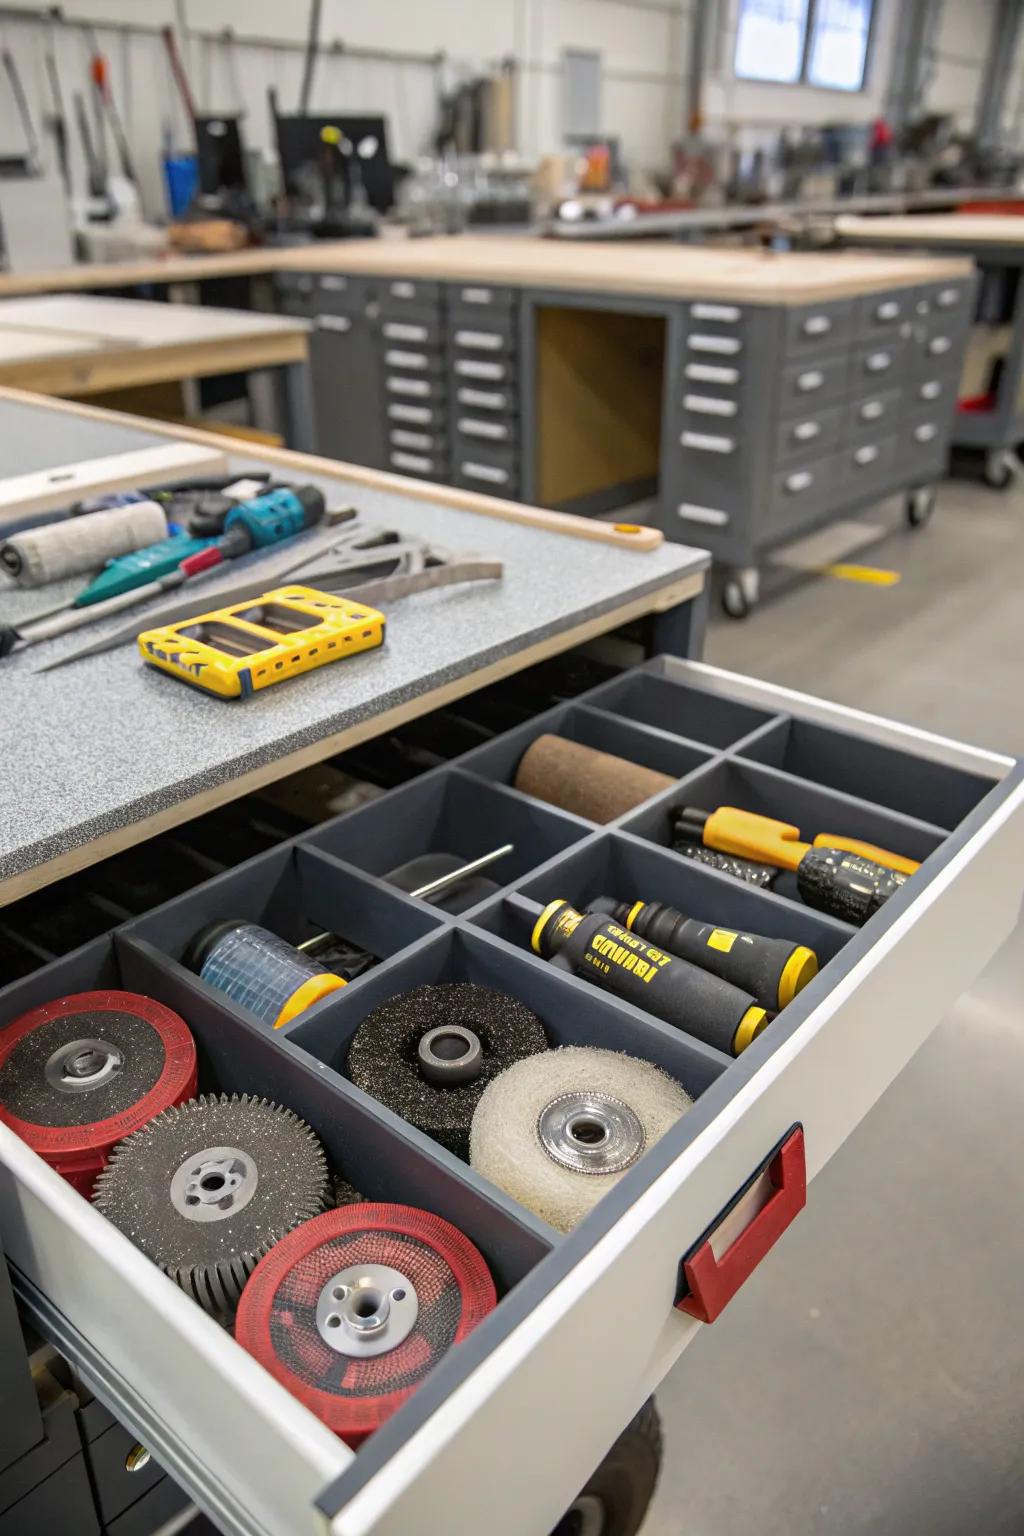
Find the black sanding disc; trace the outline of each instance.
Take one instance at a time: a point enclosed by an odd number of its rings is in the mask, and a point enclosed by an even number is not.
[[[235,1325],[236,1340],[327,1425],[350,1444],[358,1444],[400,1406],[449,1348],[463,1339],[496,1304],[495,1289],[485,1262],[473,1244],[450,1223],[428,1212],[400,1205],[365,1203],[332,1211],[296,1229],[261,1261],[243,1293]],[[370,1347],[377,1352],[360,1354],[343,1326],[321,1329],[318,1307],[333,1277],[389,1274],[397,1302]],[[391,1346],[386,1330],[399,1320],[402,1305],[415,1307],[413,1322]]]
[[[193,1038],[181,1017],[149,997],[122,991],[96,991],[54,1000],[20,1017],[0,1034],[0,1117],[49,1161],[55,1162],[105,1150],[195,1090],[196,1054]]]
[[[421,986],[394,997],[370,1014],[354,1033],[347,1060],[347,1074],[356,1085],[461,1157],[468,1157],[469,1130],[477,1103],[489,1082],[514,1062],[550,1047],[545,1031],[538,1017],[519,1000],[498,990],[465,982]],[[419,1067],[418,1049],[421,1038],[437,1027],[456,1025],[469,1029],[479,1038],[483,1054],[479,1076],[472,1082],[440,1086],[425,1079]]]
[[[201,1096],[165,1113],[115,1148],[106,1168],[97,1180],[94,1204],[205,1309],[219,1316],[231,1311],[259,1258],[292,1228],[321,1212],[332,1198],[326,1157],[314,1132],[290,1110],[251,1096]]]

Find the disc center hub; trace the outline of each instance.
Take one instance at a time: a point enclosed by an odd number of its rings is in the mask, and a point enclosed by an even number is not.
[[[439,1026],[426,1032],[419,1041],[417,1055],[419,1070],[424,1079],[439,1086],[449,1086],[475,1081],[483,1069],[483,1052],[480,1038],[473,1030],[459,1023]]]
[[[228,1147],[216,1147],[201,1150],[189,1156],[178,1168],[172,1178],[170,1190],[172,1203],[177,1211],[188,1220],[199,1222],[215,1222],[236,1214],[247,1206],[255,1193],[258,1182],[258,1170],[250,1154]]]
[[[376,1356],[396,1348],[412,1331],[418,1317],[418,1296],[408,1277],[390,1266],[371,1264],[352,1266],[333,1275],[322,1288],[317,1302],[316,1321],[321,1338],[335,1351],[347,1356]]]
[[[65,1043],[49,1057],[45,1067],[45,1076],[51,1086],[64,1093],[79,1093],[92,1091],[108,1083],[122,1071],[125,1063],[124,1053],[119,1047],[101,1038],[84,1038]]]
[[[631,1107],[622,1101],[599,1092],[575,1091],[560,1095],[541,1110],[537,1124],[537,1133],[542,1146],[549,1157],[560,1165],[579,1173],[599,1175],[620,1172],[638,1159],[645,1147],[646,1135],[641,1121]]]

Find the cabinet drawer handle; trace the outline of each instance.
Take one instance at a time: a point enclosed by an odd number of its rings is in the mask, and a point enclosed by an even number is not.
[[[923,383],[920,387],[919,392],[920,398],[931,401],[936,399],[941,395],[942,387],[940,380],[930,380]]]
[[[705,1323],[713,1322],[805,1206],[807,1189],[805,1144],[802,1126],[794,1126],[765,1160],[689,1252],[680,1260],[675,1301],[676,1308]],[[741,1201],[766,1175],[772,1193],[742,1231],[735,1237],[719,1258],[711,1245],[714,1234]]]
[[[478,390],[466,387],[460,387],[457,392],[457,398],[460,404],[481,408],[500,410],[506,407],[507,397],[503,392]]]
[[[820,370],[809,370],[800,374],[797,379],[797,388],[800,392],[807,393],[812,392],[822,387],[825,382],[825,374]]]
[[[479,350],[500,351],[504,345],[504,337],[493,333],[468,330],[457,330],[454,336],[455,344],[462,346]]]
[[[813,441],[822,431],[820,422],[813,420],[798,423],[793,429],[792,435],[797,441],[804,442]]]
[[[928,352],[932,355],[942,355],[951,349],[952,343],[951,337],[941,335],[932,338],[928,343]]]
[[[392,296],[403,299],[410,299],[416,297],[416,287],[414,283],[407,281],[394,281],[389,286],[389,290]]]
[[[344,316],[326,315],[318,315],[315,319],[316,329],[333,332],[344,333],[351,329],[352,322],[350,318]]]
[[[391,366],[410,369],[416,371],[425,371],[429,365],[429,359],[426,354],[406,351],[399,349],[390,349],[385,352],[385,363]]]
[[[693,319],[709,322],[716,322],[732,324],[739,321],[741,312],[738,306],[701,303],[692,303],[690,307],[690,314]]]
[[[460,298],[464,303],[487,305],[494,301],[494,293],[492,289],[484,287],[465,287],[460,290]]]
[[[685,447],[703,451],[725,454],[731,453],[735,447],[735,440],[730,437],[684,431],[681,435],[681,443]]]
[[[418,450],[429,450],[433,445],[430,434],[414,432],[402,429],[393,429],[390,434],[390,440],[396,447]]]
[[[868,371],[874,373],[886,371],[892,364],[892,354],[884,351],[880,351],[870,354],[865,360],[865,365]]]
[[[504,380],[505,370],[504,364],[479,361],[470,359],[458,359],[455,364],[455,372],[460,376],[496,381]]]
[[[427,343],[429,334],[426,326],[397,322],[386,322],[382,328],[384,337],[390,340]]]
[[[683,398],[683,405],[685,409],[694,413],[729,417],[736,416],[738,408],[736,402],[728,399],[692,394],[686,394]]]
[[[430,396],[430,386],[428,380],[423,380],[400,378],[387,378],[386,385],[388,391],[399,394],[421,397]]]
[[[878,321],[887,322],[899,318],[901,307],[898,301],[890,300],[879,303],[875,310],[875,317]]]
[[[714,335],[698,334],[693,334],[688,337],[688,345],[691,350],[728,355],[738,354],[741,348],[741,341],[735,337],[722,337]]]
[[[421,473],[432,474],[434,466],[433,460],[427,457],[401,452],[391,453],[390,459],[391,465]]]
[[[498,467],[469,461],[462,463],[460,467],[463,474],[469,478],[473,478],[499,484],[507,483],[509,479],[509,472]]]
[[[859,466],[865,466],[875,461],[879,455],[879,448],[875,445],[868,444],[856,449],[853,456],[855,463]]]
[[[472,418],[462,418],[457,421],[457,429],[465,435],[501,441],[507,440],[509,435],[509,427],[503,423],[483,421]]]
[[[925,443],[934,439],[937,434],[938,429],[936,423],[922,423],[917,426],[914,431],[914,437],[918,442]]]
[[[388,407],[388,415],[390,419],[408,422],[419,425],[430,425],[434,414],[429,407],[412,406],[398,403],[390,403]]]
[[[878,400],[873,400],[865,402],[861,407],[859,413],[861,421],[871,421],[879,419],[884,413],[885,408],[883,402]]]
[[[320,279],[320,285],[322,289],[329,291],[345,291],[348,286],[348,280],[346,276],[342,275],[323,275]]]
[[[818,336],[828,334],[832,328],[832,319],[826,315],[821,314],[808,317],[803,321],[801,329],[805,336]]]
[[[959,301],[960,291],[954,287],[941,289],[936,296],[936,304],[941,308],[948,308],[952,307]]]
[[[789,475],[784,482],[786,491],[792,494],[800,493],[810,487],[813,483],[814,477],[811,471],[797,471]]]
[[[739,369],[728,366],[719,366],[707,364],[690,363],[685,366],[685,376],[695,382],[724,384],[733,385],[739,382],[740,374]]]

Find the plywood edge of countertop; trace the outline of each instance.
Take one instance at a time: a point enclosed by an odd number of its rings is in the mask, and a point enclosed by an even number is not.
[[[850,253],[786,253],[726,247],[706,247],[639,242],[585,245],[530,238],[456,236],[408,240],[395,238],[340,242],[321,242],[297,248],[248,250],[219,256],[67,268],[48,272],[0,275],[0,297],[142,283],[184,283],[215,276],[326,272],[496,284],[571,292],[611,293],[663,299],[708,297],[748,303],[799,304],[962,276],[970,269],[961,258]]]
[[[409,478],[290,449],[256,445],[240,437],[234,446],[229,436],[93,406],[84,402],[59,399],[0,384],[0,399],[102,422],[116,422],[128,428],[208,447],[224,453],[236,446],[236,452],[303,473],[337,476],[368,487],[427,502],[537,528],[542,531],[609,544],[625,552],[642,554],[661,547],[665,539],[660,529],[604,521],[527,505],[452,487]]]
[[[1024,215],[943,214],[939,215],[889,216],[876,218],[848,215],[836,218],[835,229],[843,238],[868,240],[873,244],[904,244],[917,247],[925,246],[931,241],[943,246],[963,245],[969,247],[984,244],[1003,246],[1018,245],[1024,247]]]

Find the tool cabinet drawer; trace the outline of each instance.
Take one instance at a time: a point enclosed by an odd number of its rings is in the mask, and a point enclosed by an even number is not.
[[[518,480],[519,458],[519,447],[514,442],[505,444],[475,439],[471,441],[459,441],[455,454],[455,465],[461,473],[484,484],[493,478],[485,471],[492,470],[494,485],[508,485],[512,479]]]
[[[783,528],[809,521],[824,507],[826,499],[835,482],[836,456],[832,454],[805,462],[794,463],[778,471],[772,479],[771,497],[766,512],[766,526],[775,533]]]
[[[314,306],[317,313],[336,314],[348,314],[364,311],[375,302],[378,287],[374,280],[363,277],[332,273],[319,275],[315,280]]]
[[[390,425],[403,427],[419,431],[442,432],[447,422],[448,414],[445,406],[429,402],[421,404],[398,400],[392,400],[387,403],[386,414]]]
[[[922,369],[918,375],[907,380],[906,389],[908,405],[911,409],[942,406],[949,408],[956,399],[959,380],[958,369],[942,371]]]
[[[444,480],[448,478],[449,462],[446,440],[440,448],[430,451],[426,451],[397,445],[393,440],[389,443],[388,454],[388,466],[393,472],[418,478],[434,480]]]
[[[978,281],[974,276],[957,281],[929,284],[918,290],[914,314],[919,317],[928,317],[953,325],[969,323],[972,305]]]
[[[425,375],[418,376],[392,372],[385,375],[384,386],[387,394],[410,401],[418,401],[442,404],[447,400],[448,394],[447,380],[443,377]]]
[[[899,459],[901,470],[905,465],[909,472],[920,475],[941,473],[948,457],[948,405],[937,410],[933,408],[911,415],[903,425],[899,443]]]
[[[310,274],[296,274],[280,273],[275,276],[274,285],[277,307],[284,313],[310,319],[316,311],[316,278]]]
[[[453,391],[454,400],[459,409],[500,413],[510,418],[518,417],[519,401],[517,390],[506,386],[497,388],[460,381]]]
[[[474,315],[479,320],[481,313],[499,313],[511,310],[518,304],[519,289],[477,284],[452,284],[448,291],[448,311],[461,321]]]
[[[866,434],[876,436],[890,430],[895,426],[903,408],[904,391],[898,388],[871,393],[851,402],[846,413],[845,436],[848,441]]]
[[[518,342],[518,320],[513,313],[502,316],[496,314],[458,315],[452,318],[449,331],[452,346],[457,350],[474,354],[506,353],[515,350]]]
[[[383,355],[384,366],[389,370],[404,374],[429,375],[433,377],[439,377],[445,373],[445,354],[438,350],[422,349],[391,344],[386,346]]]
[[[443,300],[443,289],[440,283],[406,279],[393,278],[379,280],[379,299],[381,314],[387,317],[399,318],[403,315],[415,312],[434,319],[441,311]]]
[[[485,1257],[500,1299],[478,1327],[437,1362],[414,1394],[354,1453],[8,1128],[0,1124],[0,1229],[17,1288],[49,1335],[172,1477],[231,1536],[477,1536],[549,1532],[617,1434],[689,1344],[798,1214],[812,1180],[1014,928],[1024,893],[1024,774],[1012,760],[711,667],[661,657],[557,706],[370,805],[328,822],[182,895],[0,991],[0,1029],[51,998],[115,987],[145,993],[181,1014],[198,1042],[201,1090],[264,1095],[306,1119],[341,1172],[367,1198],[423,1207],[457,1226]],[[551,1044],[598,1046],[647,1058],[684,1086],[694,1105],[623,1173],[574,1231],[561,1235],[523,1203],[352,1083],[346,1074],[348,1044],[364,1017],[398,990],[450,980],[505,990],[541,1018]],[[729,931],[742,928],[814,948],[820,971],[736,1058],[534,955],[529,938],[543,904],[561,897],[582,909],[600,896],[668,903]],[[860,929],[798,902],[790,885],[762,891],[672,850],[674,811],[723,803],[785,820],[805,832],[861,838],[924,862]],[[270,925],[292,944],[329,926],[376,953],[380,964],[275,1032],[182,963],[191,933],[226,913]],[[668,786],[603,826],[512,787],[523,751],[542,733],[620,756],[666,776]],[[515,849],[491,896],[456,915],[404,894],[386,876],[396,863],[442,845],[467,859],[502,840]],[[587,1414],[565,1413],[565,1382]],[[629,1327],[609,1327],[629,1297]]]
[[[958,371],[962,359],[967,329],[943,324],[930,324],[923,327],[912,337],[907,346],[908,366],[911,377],[930,376],[939,370]]]
[[[901,289],[886,293],[866,295],[857,302],[857,320],[856,333],[859,338],[870,339],[897,336],[913,315],[914,290]]]
[[[779,411],[782,418],[801,416],[839,398],[846,391],[849,360],[844,354],[820,360],[815,359],[789,364],[782,369],[780,381]]]
[[[516,421],[498,417],[476,416],[459,414],[454,417],[454,429],[461,437],[475,441],[500,444],[509,444],[518,441],[518,425]]]
[[[777,456],[780,462],[803,457],[816,457],[829,452],[837,445],[846,413],[842,405],[798,417],[784,423],[779,427],[777,437]]]
[[[838,475],[840,488],[845,492],[857,493],[873,489],[875,485],[892,476],[896,466],[898,436],[894,433],[887,436],[865,436],[863,440],[849,444],[841,450],[838,461],[839,465]]]
[[[443,346],[446,338],[446,329],[440,319],[430,319],[405,315],[399,319],[387,317],[380,320],[380,335],[387,348],[402,347],[425,348],[435,349]]]
[[[859,345],[850,358],[850,388],[859,392],[864,387],[879,389],[891,387],[901,382],[907,359],[907,346],[901,341],[884,341]]]
[[[515,384],[517,380],[517,367],[514,359],[507,354],[490,355],[474,354],[470,355],[456,355],[451,364],[451,371],[456,385],[466,384],[483,387]]]
[[[850,300],[796,307],[787,310],[785,322],[785,350],[788,357],[800,357],[843,347],[849,342],[854,330],[854,306]]]

